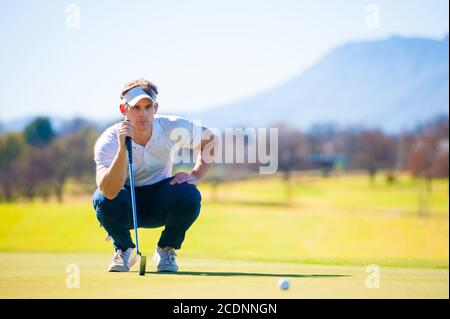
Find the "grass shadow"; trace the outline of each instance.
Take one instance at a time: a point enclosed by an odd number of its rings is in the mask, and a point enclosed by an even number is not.
[[[333,274],[284,274],[262,273],[257,273],[235,272],[203,272],[189,271],[169,272],[165,272],[147,271],[146,274],[159,275],[165,275],[188,276],[201,276],[224,277],[273,277],[296,278],[330,278],[347,277],[351,277],[351,275]],[[132,272],[137,272],[136,270]]]

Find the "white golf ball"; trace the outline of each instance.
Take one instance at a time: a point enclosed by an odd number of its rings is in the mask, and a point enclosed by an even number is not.
[[[290,283],[288,279],[281,279],[278,281],[278,285],[280,289],[285,290],[289,289],[290,285]]]

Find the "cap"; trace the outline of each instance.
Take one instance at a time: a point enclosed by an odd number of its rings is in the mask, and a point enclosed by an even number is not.
[[[123,102],[131,106],[135,106],[136,103],[140,100],[144,98],[148,98],[149,99],[154,103],[156,102],[156,95],[154,94],[149,95],[146,91],[144,91],[141,87],[137,86],[129,90],[123,97]]]

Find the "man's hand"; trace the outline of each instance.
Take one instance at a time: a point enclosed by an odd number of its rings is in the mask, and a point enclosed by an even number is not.
[[[125,149],[125,140],[127,136],[132,137],[130,138],[134,139],[134,131],[129,121],[123,121],[119,123],[117,130],[117,132],[119,140],[119,145],[121,149]]]
[[[183,172],[178,172],[180,173],[175,174],[174,178],[170,181],[171,186],[172,185],[184,183],[186,182],[190,184],[198,185],[200,182],[200,180],[195,176],[191,174]]]

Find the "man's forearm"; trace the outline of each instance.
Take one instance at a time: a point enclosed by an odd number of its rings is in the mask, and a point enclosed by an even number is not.
[[[213,135],[208,143],[202,148],[195,165],[191,173],[201,181],[206,175],[208,171],[213,164],[216,156],[216,149],[218,146],[218,138]]]
[[[109,199],[115,198],[120,191],[124,184],[126,179],[126,174],[127,160],[126,151],[123,149],[119,149],[111,165],[108,169],[99,187],[102,193]]]
[[[212,163],[206,163],[206,162],[202,160],[202,156],[200,155],[199,155],[196,163],[191,173],[193,175],[199,179],[200,182],[206,175],[209,169],[212,165]]]

